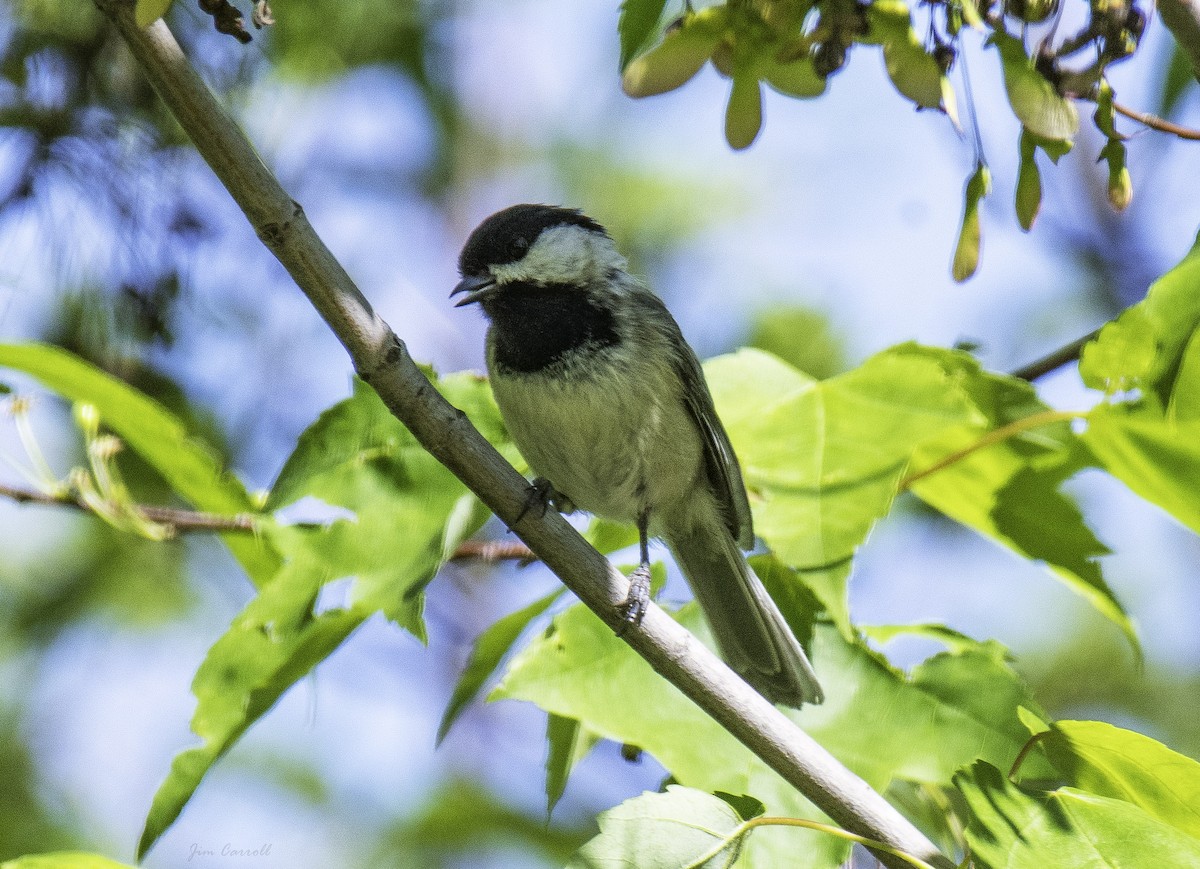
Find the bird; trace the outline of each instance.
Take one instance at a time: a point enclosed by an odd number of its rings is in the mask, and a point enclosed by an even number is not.
[[[638,527],[640,560],[622,609],[623,625],[639,624],[650,599],[649,538],[660,538],[674,556],[708,622],[721,655],[738,674],[771,702],[793,707],[823,702],[823,692],[804,650],[742,552],[754,547],[751,511],[739,464],[716,410],[699,361],[663,302],[633,274],[604,227],[575,208],[519,203],[489,216],[470,234],[460,254],[455,307],[478,304],[489,321],[485,357],[490,384],[506,428],[536,477],[530,496],[565,512],[576,509]]]

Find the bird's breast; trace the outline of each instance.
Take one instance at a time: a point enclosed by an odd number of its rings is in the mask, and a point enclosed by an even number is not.
[[[510,434],[536,474],[544,477],[581,509],[614,520],[632,522],[643,508],[649,508],[653,519],[678,508],[694,489],[701,465],[701,438],[683,403],[674,371],[659,370],[620,355],[600,352],[584,360],[574,359],[565,371],[525,374],[503,373],[493,366],[492,387]]]

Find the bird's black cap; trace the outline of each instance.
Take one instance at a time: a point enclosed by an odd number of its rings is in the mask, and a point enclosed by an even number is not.
[[[563,225],[576,225],[607,236],[606,230],[599,224],[576,209],[534,204],[518,204],[496,213],[484,220],[472,233],[465,244],[459,259],[459,271],[462,276],[482,274],[488,267],[518,261],[546,228]]]

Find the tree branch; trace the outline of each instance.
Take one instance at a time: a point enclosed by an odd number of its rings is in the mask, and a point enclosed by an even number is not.
[[[132,509],[146,519],[157,524],[168,526],[175,532],[243,533],[256,531],[253,517],[245,514],[229,516],[151,505],[132,505]],[[0,482],[0,496],[17,502],[70,507],[96,516],[96,510],[80,497],[72,493],[55,494],[14,487]]]
[[[1031,382],[1066,365],[1078,360],[1084,346],[1098,336],[1100,330],[1096,329],[1037,360],[1011,372],[1009,376]]]
[[[1200,141],[1200,130],[1193,129],[1179,125],[1154,115],[1134,110],[1114,101],[1113,106],[1114,111],[1126,117],[1134,120],[1149,128],[1175,135],[1183,140]]]
[[[145,29],[135,26],[132,0],[96,0],[100,8],[113,21],[150,82],[244,213],[260,238],[285,267],[348,351],[357,372],[424,446],[474,492],[612,629],[622,625],[618,607],[626,597],[629,582],[556,512],[524,511],[528,484],[475,429],[461,411],[449,405],[417,367],[403,343],[377,315],[308,223],[301,207],[288,196],[188,62],[165,23],[160,20]],[[947,869],[954,864],[902,815],[734,673],[725,664],[657,606],[651,605],[639,627],[625,631],[622,638],[658,671],[842,827]],[[878,860],[897,869],[907,864],[892,854],[877,850]]]

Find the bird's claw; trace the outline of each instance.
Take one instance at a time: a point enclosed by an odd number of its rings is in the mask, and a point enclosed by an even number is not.
[[[521,510],[513,522],[512,526],[519,524],[532,510],[537,509],[539,518],[544,517],[548,508],[553,505],[557,511],[563,514],[569,514],[575,511],[575,505],[570,499],[555,489],[549,480],[539,476],[530,483],[525,502]]]
[[[544,517],[547,510],[554,496],[554,490],[549,480],[539,477],[530,483],[525,502],[520,512],[512,524],[517,526],[534,508],[540,508],[539,518]]]
[[[651,572],[648,564],[642,564],[630,574],[630,586],[626,599],[619,607],[622,617],[622,623],[616,632],[617,636],[622,636],[629,626],[639,626],[650,604]]]

